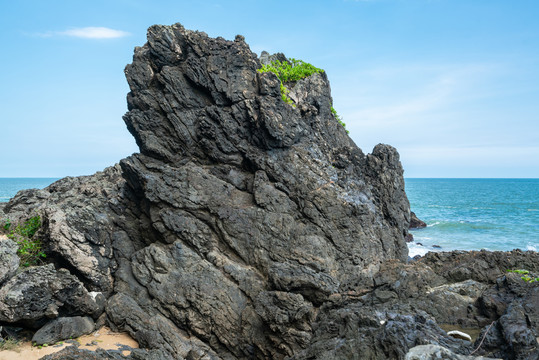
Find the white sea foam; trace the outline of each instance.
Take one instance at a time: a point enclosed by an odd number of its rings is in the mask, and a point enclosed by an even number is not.
[[[537,251],[537,246],[534,244],[528,243],[526,249],[526,250],[531,251]]]
[[[423,246],[415,244],[417,243],[411,242],[413,243],[408,243],[409,254],[408,256],[413,258],[413,257],[418,255],[423,256],[427,253],[430,252],[437,252],[441,251],[441,249],[437,249],[427,246]]]
[[[430,227],[435,226],[440,224],[440,222],[435,222],[431,224],[426,225],[428,226],[426,227]]]

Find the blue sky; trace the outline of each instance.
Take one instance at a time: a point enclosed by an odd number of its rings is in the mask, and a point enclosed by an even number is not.
[[[291,57],[302,59],[326,70],[331,83],[335,108],[343,116],[353,140],[367,153],[379,142],[391,144],[399,150],[406,177],[539,177],[539,0],[401,0],[249,1],[69,0],[2,1],[0,8],[0,40],[2,44],[0,102],[3,155],[0,159],[0,177],[58,177],[91,174],[138,150],[121,117],[126,111],[125,97],[128,91],[122,68],[131,61],[133,47],[144,45],[147,26],[181,22],[185,27],[232,39],[237,34],[243,34],[254,52],[282,52]]]

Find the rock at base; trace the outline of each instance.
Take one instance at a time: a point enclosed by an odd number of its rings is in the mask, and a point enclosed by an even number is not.
[[[409,228],[412,229],[423,228],[427,227],[427,224],[423,221],[418,218],[414,212],[411,212],[411,218]]]
[[[152,350],[132,349],[131,355],[125,356],[120,353],[108,350],[100,349],[93,351],[82,349],[72,346],[70,346],[58,352],[41,358],[40,360],[78,360],[82,359],[87,360],[124,360],[128,359],[137,360],[169,360],[170,356],[161,350]]]
[[[473,356],[458,355],[447,349],[437,345],[421,345],[413,348],[405,355],[405,360],[433,360],[437,359],[452,360],[495,360],[492,358],[486,358],[481,356],[477,357]]]
[[[36,332],[31,341],[37,345],[49,344],[53,344],[59,341],[77,337],[91,333],[94,329],[95,326],[93,320],[89,317],[84,317],[79,316],[75,317],[64,317],[56,319],[48,323]]]
[[[96,317],[103,312],[103,304],[92,297],[81,282],[66,269],[55,270],[53,263],[42,266],[36,266],[26,269],[10,279],[0,288],[0,321],[7,323],[18,323],[35,329],[41,327],[49,318],[53,318],[61,314],[71,316],[90,315]]]

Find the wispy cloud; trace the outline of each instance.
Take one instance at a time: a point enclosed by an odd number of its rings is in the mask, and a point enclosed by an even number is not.
[[[120,30],[113,29],[105,27],[85,27],[81,28],[73,28],[63,31],[52,31],[44,33],[38,35],[44,37],[60,36],[64,36],[80,38],[89,39],[108,39],[119,38],[124,37],[130,35],[130,33]]]
[[[494,64],[465,64],[467,65],[439,66],[411,66],[404,68],[383,68],[373,69],[362,74],[362,81],[358,81],[374,88],[376,83],[386,83],[387,87],[382,87],[371,104],[352,112],[348,115],[354,119],[361,119],[361,126],[385,127],[401,123],[420,122],[426,119],[432,120],[434,115],[446,112],[457,103],[462,103],[483,96],[487,96],[488,90],[481,85],[497,68]],[[407,75],[399,79],[399,74]]]

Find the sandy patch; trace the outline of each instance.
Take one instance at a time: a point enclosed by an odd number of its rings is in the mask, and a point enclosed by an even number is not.
[[[138,343],[134,340],[126,333],[117,333],[113,332],[106,326],[91,334],[80,337],[74,340],[69,340],[65,341],[61,344],[52,345],[40,348],[32,346],[31,342],[24,342],[13,351],[9,350],[0,351],[0,360],[36,360],[42,357],[59,351],[69,346],[77,346],[82,349],[95,350],[99,348],[107,350],[117,350],[126,356],[130,354],[130,350],[125,350],[125,346],[132,348],[138,348]]]

